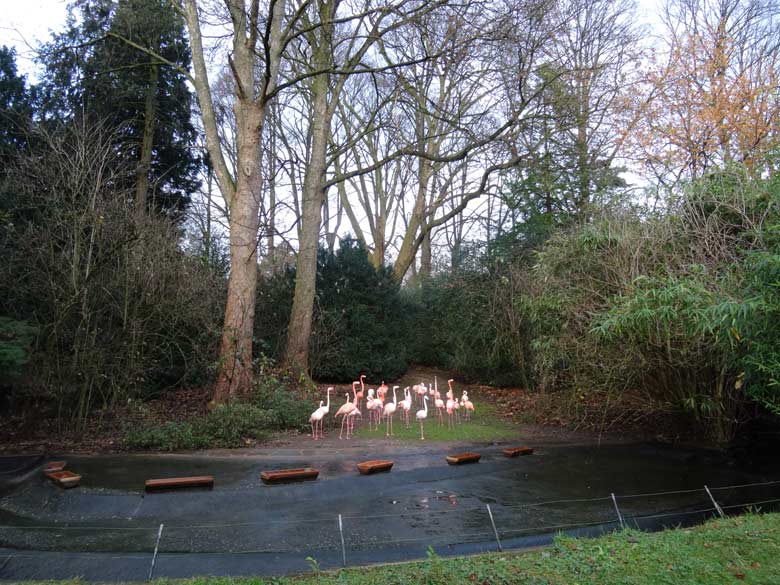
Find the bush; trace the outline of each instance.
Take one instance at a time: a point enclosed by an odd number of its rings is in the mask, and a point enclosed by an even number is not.
[[[321,248],[318,257],[316,292],[312,334],[310,342],[310,367],[312,376],[317,380],[343,382],[354,380],[362,373],[374,379],[395,379],[407,369],[410,355],[407,337],[411,322],[411,310],[404,302],[389,268],[374,269],[364,247],[356,240],[346,238],[341,240],[339,248],[333,255]],[[295,273],[292,268],[267,276],[261,276],[258,283],[256,333],[257,349],[275,359],[279,359],[283,350],[292,303]]]
[[[0,317],[0,376],[4,379],[20,373],[21,369],[30,359],[30,348],[37,332],[36,328],[29,325],[25,322],[18,321],[4,317]]]
[[[130,448],[169,451],[192,450],[210,448],[232,448],[245,446],[247,440],[252,441],[263,440],[274,426],[273,413],[251,404],[235,403],[224,405],[220,405],[207,415],[188,422],[168,422],[161,425],[127,432],[126,443]]]
[[[132,177],[132,170],[123,164],[115,133],[102,124],[73,123],[39,133],[37,153],[17,159],[8,172],[6,188],[14,192],[14,206],[0,226],[0,313],[16,321],[26,321],[37,330],[29,376],[11,388],[14,396],[26,396],[30,403],[84,421],[94,408],[110,408],[131,398],[147,398],[175,385],[200,382],[210,375],[209,367],[214,364],[224,300],[224,279],[196,258],[184,254],[179,247],[179,226],[162,216],[136,214],[132,194],[122,188]]]
[[[292,384],[286,385],[270,372],[265,372],[259,379],[250,400],[253,405],[267,413],[267,430],[285,430],[290,429],[307,430],[309,417],[317,406],[307,393],[292,388]]]

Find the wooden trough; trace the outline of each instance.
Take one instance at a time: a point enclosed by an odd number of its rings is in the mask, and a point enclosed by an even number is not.
[[[46,474],[50,473],[55,472],[63,471],[66,466],[66,461],[49,461],[44,465],[43,472]]]
[[[451,465],[456,465],[470,463],[475,463],[479,461],[481,457],[481,455],[477,453],[469,452],[458,454],[446,456],[447,463]]]
[[[535,449],[525,446],[517,447],[503,449],[503,454],[507,457],[515,458],[514,457],[529,455],[533,453]]]
[[[359,472],[363,475],[368,475],[383,472],[390,471],[394,463],[395,462],[388,460],[372,460],[359,463],[357,465]]]
[[[172,478],[150,479],[145,482],[145,487],[146,491],[157,491],[190,488],[213,488],[214,480],[214,476],[193,476],[189,477],[178,477]]]
[[[69,471],[62,470],[58,471],[47,472],[46,476],[59,486],[63,488],[72,488],[78,486],[81,478],[81,476]]]
[[[260,476],[262,481],[267,484],[273,484],[286,483],[300,481],[315,480],[318,476],[319,470],[309,467],[304,468],[300,468],[266,471],[261,472]]]

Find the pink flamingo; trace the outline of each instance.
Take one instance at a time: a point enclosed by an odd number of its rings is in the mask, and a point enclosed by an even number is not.
[[[454,429],[453,415],[455,408],[455,402],[453,393],[452,389],[452,385],[453,379],[448,380],[449,390],[446,394],[447,399],[446,404],[446,409],[448,416],[448,429]]]
[[[393,386],[393,402],[388,402],[384,407],[384,415],[386,419],[386,436],[392,436],[393,416],[396,411],[398,402],[397,401],[396,390],[399,386]]]
[[[461,404],[464,409],[464,417],[466,420],[470,420],[472,412],[475,412],[475,408],[472,402],[469,400],[467,391],[464,390],[462,395]]]
[[[425,396],[427,391],[425,385],[421,383],[416,386],[415,386],[419,401],[421,402],[422,401],[422,397]]]
[[[411,406],[411,395],[409,391],[409,387],[404,387],[404,393],[405,399],[398,403],[398,406],[402,409],[402,413],[401,413],[405,420],[405,428],[410,429],[410,422],[409,422]]]
[[[416,413],[416,419],[420,422],[421,434],[421,440],[424,440],[424,436],[423,425],[424,421],[427,417],[428,412],[427,407],[427,403],[428,397],[423,395],[424,410],[418,410]]]
[[[443,410],[445,407],[445,402],[440,398],[435,398],[434,403],[437,410],[437,417],[441,426],[443,426]]]
[[[448,398],[451,398],[453,402],[452,409],[455,415],[455,419],[458,424],[460,424],[460,415],[459,413],[460,405],[457,399],[454,398],[454,392],[452,388],[452,382],[455,380],[451,379],[448,382],[449,390],[448,394]]]
[[[351,402],[349,397],[349,393],[345,393],[346,400],[345,404],[340,407],[335,416],[335,417],[342,416],[342,423],[339,438],[342,439],[345,423],[347,420],[347,416],[356,409],[356,406]],[[348,429],[347,434],[349,438],[349,426]]]
[[[360,386],[361,384],[361,389],[356,394],[358,398],[358,402],[357,404],[358,408],[362,410],[362,404],[364,396],[364,379],[366,376],[361,374],[359,380]],[[353,384],[353,390],[354,388],[354,382]]]
[[[438,390],[438,386],[437,377],[435,376],[434,399],[440,399],[441,397],[440,393]]]
[[[346,415],[348,419],[347,430],[347,439],[350,439],[350,435],[354,435],[354,422],[355,418],[360,417],[362,421],[362,412],[357,408],[356,408]]]

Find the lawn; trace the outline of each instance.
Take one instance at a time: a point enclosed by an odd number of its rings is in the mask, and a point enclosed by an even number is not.
[[[436,415],[436,410],[429,408],[428,416],[424,424],[425,441],[463,441],[484,442],[509,439],[517,436],[522,428],[517,425],[506,421],[498,417],[494,406],[489,404],[480,404],[478,413],[474,413],[470,421],[464,420],[453,429],[448,429],[446,411],[443,416],[444,425],[440,425]],[[410,416],[410,429],[406,429],[399,413],[394,416],[393,435],[396,439],[414,441],[420,441],[420,426],[415,417],[416,407],[413,407]],[[376,437],[385,436],[387,426],[383,422],[377,431],[368,431],[367,416],[365,416],[363,424],[355,430],[356,437]]]
[[[156,585],[470,585],[522,584],[527,585],[731,585],[738,583],[761,585],[777,585],[780,581],[780,514],[764,514],[710,521],[698,527],[650,533],[628,530],[593,539],[558,537],[552,546],[534,551],[499,553],[443,560],[432,551],[426,561],[318,572],[313,560],[313,573],[285,578],[222,578],[204,577],[182,580],[157,579]],[[69,584],[77,581],[51,583]]]
[[[328,584],[365,585],[372,584],[403,585],[512,584],[535,585],[713,585],[743,583],[774,585],[780,583],[780,514],[767,514],[712,521],[699,527],[647,534],[635,531],[626,531],[594,539],[558,538],[552,547],[532,552],[493,554],[445,560],[432,554],[428,561],[344,570],[283,579],[226,579],[204,578],[181,581],[158,581],[158,585],[299,585]]]

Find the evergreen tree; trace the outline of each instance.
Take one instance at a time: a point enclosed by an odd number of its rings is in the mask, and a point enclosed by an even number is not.
[[[42,103],[45,117],[60,120],[83,116],[108,122],[120,130],[119,135],[136,169],[134,191],[138,213],[151,208],[175,216],[186,207],[190,195],[198,186],[196,175],[199,163],[192,147],[197,134],[191,122],[192,98],[181,72],[190,66],[190,52],[186,42],[182,19],[167,0],[76,0],[70,7],[66,30],[44,47],[45,78],[42,87]]]
[[[10,157],[26,145],[29,123],[32,117],[32,92],[27,87],[25,77],[18,74],[15,59],[15,50],[2,45],[0,49],[0,174],[6,169]]]

